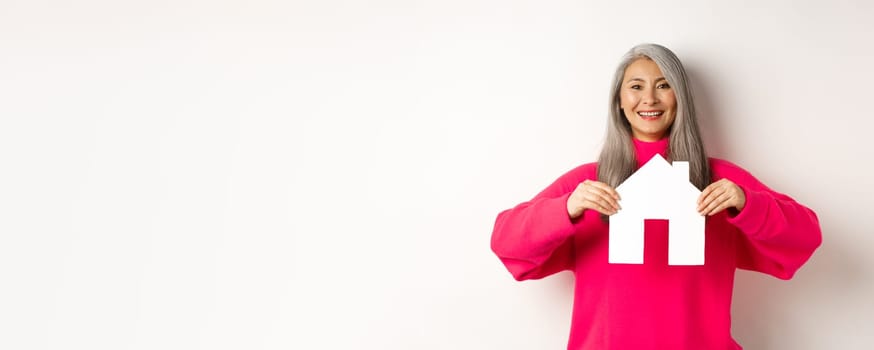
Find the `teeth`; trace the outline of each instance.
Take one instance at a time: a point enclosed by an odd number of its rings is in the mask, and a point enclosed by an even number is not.
[[[639,112],[639,115],[644,116],[657,116],[662,114],[662,112]]]

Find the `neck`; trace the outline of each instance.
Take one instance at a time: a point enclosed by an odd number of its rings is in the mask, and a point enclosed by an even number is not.
[[[667,152],[669,144],[669,139],[665,137],[656,141],[644,141],[634,138],[632,138],[636,154],[638,168],[644,164],[657,154],[658,154],[668,160]]]

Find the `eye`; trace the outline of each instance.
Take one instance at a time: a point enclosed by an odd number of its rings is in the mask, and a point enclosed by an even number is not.
[[[668,89],[671,87],[666,83],[662,83],[656,86],[658,87],[656,88],[661,89]]]
[[[639,90],[643,87],[640,86],[642,85],[636,84],[629,86],[630,89]]]

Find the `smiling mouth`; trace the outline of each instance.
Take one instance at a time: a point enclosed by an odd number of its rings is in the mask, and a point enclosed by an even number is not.
[[[664,112],[662,111],[640,111],[636,113],[643,119],[646,120],[653,120],[657,119],[662,116]]]

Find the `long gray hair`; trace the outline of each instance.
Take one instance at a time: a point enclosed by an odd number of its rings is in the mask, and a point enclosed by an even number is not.
[[[624,55],[614,74],[611,92],[607,134],[598,162],[598,179],[614,188],[623,182],[636,170],[637,164],[632,136],[631,127],[620,106],[620,91],[626,68],[637,59],[649,59],[656,63],[675,94],[677,102],[676,116],[669,130],[669,144],[667,155],[669,161],[689,161],[690,182],[702,191],[711,181],[710,169],[698,125],[692,95],[688,85],[685,70],[676,55],[665,47],[655,44],[641,44],[634,47]]]

